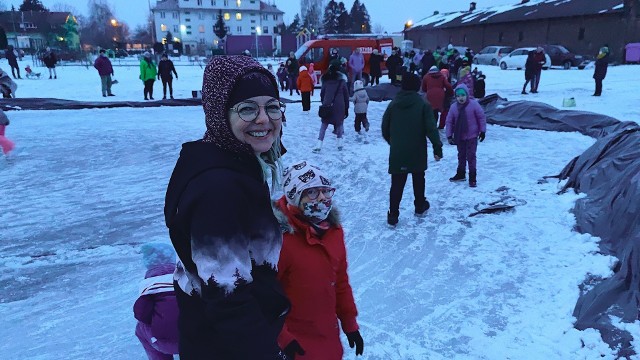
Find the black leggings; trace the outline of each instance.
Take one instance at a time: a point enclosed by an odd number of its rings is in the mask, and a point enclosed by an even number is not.
[[[161,78],[163,89],[163,96],[166,97],[166,95],[167,85],[168,85],[171,98],[173,96],[172,81],[173,80],[172,77],[168,77],[170,78]]]
[[[20,70],[18,66],[16,65],[17,66],[10,65],[11,67],[12,74],[14,78],[21,78],[20,74]],[[17,71],[17,75],[16,77],[16,73]],[[15,70],[16,72],[13,71]]]
[[[310,111],[311,103],[311,92],[301,92],[302,103],[303,111]]]
[[[154,79],[150,79],[145,81],[144,82],[144,98],[147,99],[147,95],[150,97],[148,98],[153,98],[153,85],[155,80]]]

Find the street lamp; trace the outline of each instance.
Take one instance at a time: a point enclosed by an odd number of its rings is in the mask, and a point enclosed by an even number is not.
[[[116,19],[111,19],[110,22],[113,27],[117,27],[118,25],[118,23]]]
[[[258,25],[256,28],[256,58],[258,58],[258,36],[260,35],[261,31],[260,27]]]

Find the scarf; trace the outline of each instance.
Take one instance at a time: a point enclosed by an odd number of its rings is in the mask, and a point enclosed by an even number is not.
[[[463,140],[462,135],[467,132],[468,126],[468,121],[466,113],[466,108],[469,103],[468,99],[464,104],[457,104],[458,112],[459,112],[459,116],[455,124],[454,131],[454,140],[457,145]]]

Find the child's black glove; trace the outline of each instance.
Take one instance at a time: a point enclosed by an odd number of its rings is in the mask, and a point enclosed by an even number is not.
[[[360,334],[358,330],[356,330],[356,331],[348,333],[346,333],[348,340],[350,348],[354,348],[354,344],[355,345],[356,351],[356,355],[362,355],[363,353],[364,344],[363,339]]]
[[[485,132],[480,132],[479,136],[478,137],[479,141],[482,142],[484,141],[485,137]]]
[[[300,345],[297,340],[292,340],[283,350],[288,359],[294,360],[296,355],[303,355],[306,353],[305,352]]]

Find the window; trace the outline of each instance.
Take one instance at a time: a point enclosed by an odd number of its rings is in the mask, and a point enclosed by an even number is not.
[[[251,23],[254,24],[255,24],[256,21],[255,20],[251,20]]]
[[[174,19],[178,19],[179,17],[179,13],[177,12],[172,12],[172,18]]]
[[[190,12],[189,11],[185,11],[185,15],[190,15]]]
[[[273,28],[273,33],[276,34],[278,33],[278,28],[279,27],[275,26]]]
[[[519,42],[523,41],[524,37],[523,31],[519,31],[518,40]]]
[[[263,26],[262,33],[264,34],[268,34],[268,26]]]
[[[465,35],[467,34],[463,35],[463,43],[466,43],[467,41],[467,35]]]
[[[504,33],[502,32],[500,32],[498,38],[498,42],[502,42],[504,37]]]
[[[200,20],[204,20],[205,16],[204,13],[200,12],[199,14],[198,12],[198,17]]]
[[[579,29],[578,40],[584,40],[585,32],[585,28],[581,28]]]
[[[225,21],[226,21],[230,20],[230,14],[228,13],[224,13],[224,16],[223,17]]]
[[[241,0],[236,0],[237,7],[240,7],[241,5]]]
[[[167,26],[165,24],[162,24],[160,25],[161,31],[165,32],[163,31],[167,31]]]
[[[263,20],[268,20],[268,15],[267,14],[263,14],[262,17]]]
[[[236,20],[242,20],[242,14],[238,12],[237,14],[236,12],[235,18],[236,16]]]
[[[166,13],[164,12],[160,12],[160,18],[163,18],[164,19],[166,15]]]
[[[216,6],[216,0],[211,0],[211,6]]]
[[[252,33],[253,32],[255,31],[255,27],[253,25],[251,28]]]
[[[237,26],[237,32],[240,33],[242,32],[242,27],[241,26]]]
[[[191,21],[190,18],[186,18],[185,21],[186,22],[190,22]]]
[[[199,41],[200,44],[205,44],[205,39],[204,38],[200,38]]]
[[[200,33],[204,33],[205,31],[205,26],[203,25],[199,25],[199,31]]]
[[[318,63],[323,60],[323,48],[312,48],[302,57],[304,58],[306,63]],[[340,48],[339,51],[342,57],[343,52],[342,49],[344,49],[344,53],[347,53],[347,56],[350,56],[351,52],[352,52],[350,47],[348,48]]]
[[[273,20],[276,21],[278,20],[278,15],[273,14],[275,15],[273,15]]]
[[[198,6],[202,6],[202,0],[197,0],[197,4]]]
[[[186,28],[186,29],[191,30],[192,26],[191,28],[191,25],[187,25]]]
[[[187,31],[186,33],[187,35],[191,35],[193,33],[191,31]]]
[[[179,31],[179,27],[178,25],[174,25],[173,28],[174,29],[173,32],[176,33]]]
[[[225,7],[229,6],[229,1],[228,0],[224,0],[224,5]]]

